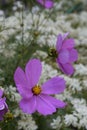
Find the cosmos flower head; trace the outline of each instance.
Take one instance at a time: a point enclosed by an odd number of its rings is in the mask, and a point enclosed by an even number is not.
[[[3,120],[4,115],[7,113],[8,109],[8,107],[6,103],[6,98],[1,96],[3,96],[3,92],[0,88],[0,121]]]
[[[37,111],[38,112],[43,115],[48,115],[53,113],[56,112],[56,108],[62,108],[67,104],[62,101],[57,99],[50,95],[62,93],[64,91],[65,87],[65,82],[63,78],[57,76],[50,79],[46,82],[42,84],[44,85],[39,85],[38,83],[41,75],[42,67],[40,60],[36,59],[31,59],[26,65],[25,69],[25,73],[19,66],[16,70],[14,74],[14,80],[17,87],[17,89],[20,94],[22,98],[19,104],[20,107],[24,113],[31,114]]]
[[[66,37],[70,34],[68,32],[66,33],[62,36],[61,34],[58,35],[56,45],[56,49],[54,48],[50,49],[50,56],[57,58],[56,59],[56,63],[57,61],[58,65],[62,72],[68,75],[72,75],[74,73],[74,69],[73,64],[76,60],[77,62],[78,57],[78,53],[76,49],[74,49],[75,45],[75,42],[73,38],[68,38]]]
[[[53,7],[53,3],[54,5],[53,0],[36,0],[36,1],[46,8],[48,8],[48,9]]]

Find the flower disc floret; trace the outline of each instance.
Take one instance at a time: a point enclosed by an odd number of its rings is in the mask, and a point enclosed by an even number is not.
[[[49,51],[49,56],[56,58],[58,57],[58,53],[55,48],[50,48]]]
[[[41,87],[38,85],[37,85],[33,87],[32,90],[33,94],[35,95],[39,95],[41,92]]]

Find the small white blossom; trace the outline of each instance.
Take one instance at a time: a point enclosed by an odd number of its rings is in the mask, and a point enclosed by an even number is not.
[[[66,114],[64,118],[65,118],[64,121],[67,126],[73,125],[75,128],[77,126],[78,122],[77,116],[76,118],[74,115],[70,114]]]
[[[18,121],[17,119],[18,125],[18,130],[22,130],[20,129],[27,130],[37,130],[38,127],[37,126],[32,116],[30,115],[24,114],[20,111],[22,110],[16,109],[15,109],[14,113],[14,117],[19,117],[20,115],[20,119]]]
[[[50,124],[53,129],[57,129],[60,130],[62,125],[62,121],[60,116],[59,116],[55,119],[52,120],[54,121]]]
[[[79,65],[75,65],[75,75],[78,75],[83,76],[87,75],[87,66],[85,66],[82,64],[77,64]]]

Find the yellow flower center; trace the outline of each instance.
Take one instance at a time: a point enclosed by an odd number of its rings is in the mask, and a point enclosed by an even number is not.
[[[39,95],[41,92],[41,87],[39,85],[35,85],[32,89],[33,94],[35,95]]]

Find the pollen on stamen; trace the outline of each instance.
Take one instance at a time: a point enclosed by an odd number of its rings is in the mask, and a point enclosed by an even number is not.
[[[39,85],[35,85],[32,89],[33,94],[35,95],[39,95],[41,92],[41,87]]]

